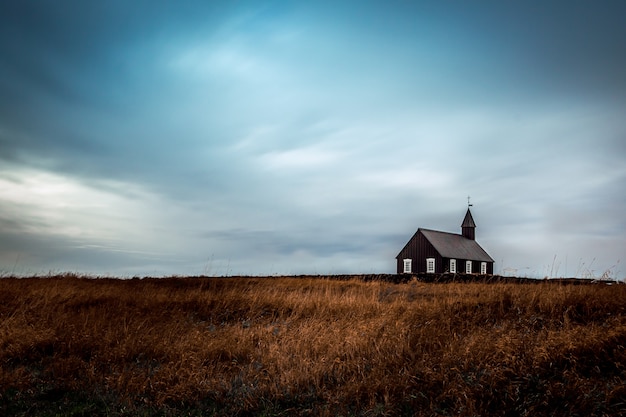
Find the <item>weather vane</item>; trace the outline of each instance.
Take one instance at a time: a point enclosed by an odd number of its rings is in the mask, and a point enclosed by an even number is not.
[[[470,204],[470,198],[469,194],[467,198],[468,200],[468,208],[473,206],[474,205]]]

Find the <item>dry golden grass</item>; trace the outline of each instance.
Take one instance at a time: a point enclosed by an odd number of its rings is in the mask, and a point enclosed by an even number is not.
[[[500,415],[504,416],[571,415],[626,415],[626,285],[594,285],[449,283],[443,284],[369,282],[287,278],[179,278],[134,280],[90,279],[67,276],[46,278],[0,279],[0,414],[31,415],[363,415]]]

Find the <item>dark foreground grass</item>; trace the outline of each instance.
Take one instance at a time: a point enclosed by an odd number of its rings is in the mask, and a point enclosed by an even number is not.
[[[186,278],[115,280],[63,276],[46,278],[0,279],[0,415],[61,416],[287,415],[548,416],[626,416],[626,285],[585,284],[431,283],[412,282],[399,284],[353,280],[274,278]]]

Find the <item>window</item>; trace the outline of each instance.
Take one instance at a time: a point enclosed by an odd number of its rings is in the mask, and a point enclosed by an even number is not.
[[[412,260],[410,259],[403,259],[403,272],[406,273],[411,273],[412,271]]]
[[[455,273],[457,272],[456,265],[456,259],[450,259],[450,267],[449,269],[450,273]]]
[[[487,273],[487,263],[485,262],[481,262],[481,273],[482,275],[486,275]]]
[[[427,266],[427,273],[434,273],[435,271],[435,259],[433,258],[427,258],[426,262]]]
[[[472,261],[466,261],[466,266],[465,271],[467,274],[471,274],[472,272]]]

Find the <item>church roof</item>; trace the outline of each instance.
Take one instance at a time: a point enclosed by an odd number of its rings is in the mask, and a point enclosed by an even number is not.
[[[420,228],[419,230],[434,247],[442,257],[454,259],[463,259],[490,262],[495,262],[478,243],[474,240],[469,239],[459,234],[456,234]],[[468,212],[469,220],[474,224],[468,209]]]
[[[469,208],[468,209],[464,219],[462,223],[461,227],[473,227],[475,228],[476,226]]]

